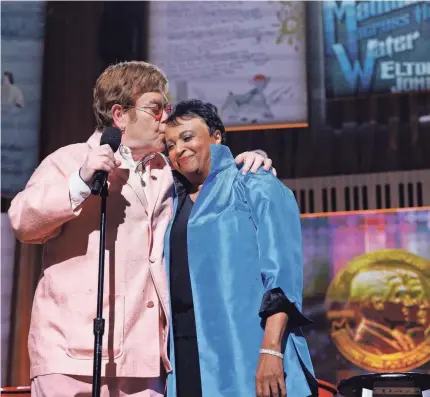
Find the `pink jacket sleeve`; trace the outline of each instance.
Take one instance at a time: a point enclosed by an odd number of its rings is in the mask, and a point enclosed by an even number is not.
[[[67,161],[74,162],[73,156],[68,156],[67,151],[61,149],[46,158],[35,171],[29,181],[25,189],[14,198],[8,213],[10,218],[12,227],[18,240],[24,243],[29,243],[40,244],[53,237],[58,235],[61,231],[61,226],[68,221],[78,216],[82,209],[81,205],[73,211],[70,199],[68,177],[59,165],[59,161],[67,164]]]

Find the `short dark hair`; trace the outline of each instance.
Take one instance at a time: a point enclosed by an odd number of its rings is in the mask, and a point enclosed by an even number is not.
[[[218,129],[221,133],[221,143],[226,143],[226,132],[222,121],[218,114],[218,110],[216,106],[210,103],[195,99],[185,100],[178,103],[174,106],[166,121],[166,124],[179,125],[178,118],[193,118],[198,117],[204,121],[209,130],[209,135],[212,136]]]

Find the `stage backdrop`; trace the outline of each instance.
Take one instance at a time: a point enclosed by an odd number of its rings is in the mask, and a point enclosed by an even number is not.
[[[366,372],[399,372],[417,370],[430,371],[430,209],[417,210],[394,210],[390,212],[367,212],[350,214],[302,218],[305,281],[304,298],[305,313],[316,323],[304,329],[310,348],[317,377],[335,383],[344,377]]]
[[[196,98],[214,103],[219,109],[226,127],[250,127],[261,128],[264,124],[267,128],[307,122],[306,56],[305,37],[305,4],[301,2],[280,1],[188,2],[184,1],[176,2],[157,1],[149,3],[149,60],[164,69],[169,78],[172,103],[185,99]]]
[[[326,91],[328,97],[351,96],[361,93],[376,93],[430,90],[430,53],[429,48],[430,26],[430,2],[426,1],[325,1],[323,5],[323,16],[325,51]]]
[[[19,191],[23,189],[38,163],[39,159],[38,143],[39,135],[43,49],[45,10],[46,2],[34,1],[29,2],[9,1],[1,1],[1,59],[2,79],[1,110],[1,154],[2,158],[1,175],[1,196],[12,197]],[[51,104],[53,112],[64,112],[60,104]]]

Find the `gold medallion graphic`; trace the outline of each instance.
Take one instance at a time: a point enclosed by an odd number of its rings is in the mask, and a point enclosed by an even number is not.
[[[394,249],[386,249],[365,254],[355,258],[344,267],[336,276],[329,287],[326,298],[327,316],[331,326],[331,337],[338,349],[345,358],[361,368],[372,372],[397,372],[409,371],[421,366],[430,360],[430,261],[406,251]]]

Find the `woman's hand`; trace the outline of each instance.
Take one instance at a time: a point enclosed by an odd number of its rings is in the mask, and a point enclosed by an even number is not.
[[[256,378],[256,397],[283,397],[287,396],[283,367],[283,360],[279,357],[267,354],[260,354],[260,357],[257,369]]]
[[[256,393],[257,397],[286,397],[286,387],[284,378],[283,363],[283,359],[275,355],[264,353],[260,353],[256,376]],[[261,346],[262,349],[277,352],[281,352],[281,343],[288,321],[288,316],[285,312],[280,312],[269,316],[266,320],[265,331]]]

